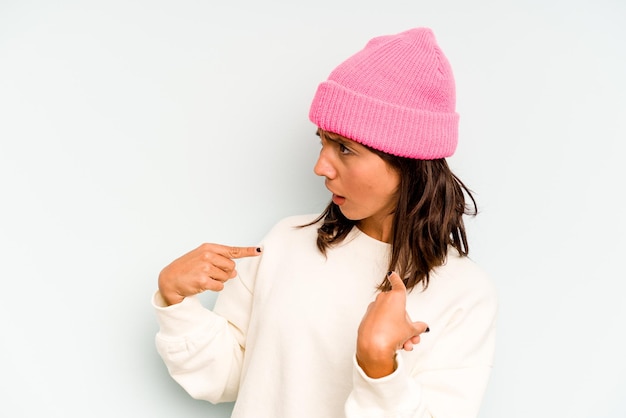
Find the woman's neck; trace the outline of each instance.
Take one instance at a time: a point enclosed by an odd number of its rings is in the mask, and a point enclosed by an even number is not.
[[[393,215],[389,215],[382,219],[367,218],[357,222],[357,227],[365,234],[377,240],[387,243],[391,243],[392,237]]]

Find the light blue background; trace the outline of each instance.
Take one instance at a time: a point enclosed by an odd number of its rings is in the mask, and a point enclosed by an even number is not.
[[[253,246],[274,222],[287,215],[321,210],[330,196],[312,170],[319,144],[306,114],[316,86],[338,64],[375,36],[399,32],[414,26],[431,26],[452,64],[457,80],[460,146],[449,164],[475,192],[483,213],[468,222],[472,257],[490,272],[499,290],[501,305],[496,363],[481,418],[626,417],[626,343],[622,333],[626,310],[623,298],[625,235],[623,192],[626,127],[626,6],[621,0],[525,1],[403,1],[323,0],[305,3],[282,0],[225,2],[207,1],[0,1],[0,350],[0,404],[10,417],[227,417],[231,407],[193,400],[170,379],[154,348],[156,321],[149,302],[161,267],[204,241]],[[209,306],[214,295],[204,295]]]

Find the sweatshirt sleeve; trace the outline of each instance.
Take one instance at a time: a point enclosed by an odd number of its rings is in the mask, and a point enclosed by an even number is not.
[[[173,379],[179,384],[194,398],[208,401],[214,403],[234,401],[237,396],[243,361],[247,329],[252,303],[252,287],[241,278],[246,277],[253,280],[256,266],[260,257],[243,260],[238,269],[240,273],[237,277],[228,281],[219,296],[214,311],[205,308],[196,297],[188,297],[176,305],[166,306],[158,290],[151,300],[157,315],[159,330],[155,338],[157,350]],[[217,305],[230,306],[218,314]]]
[[[415,353],[421,357],[412,370],[405,359],[413,353],[400,351],[396,354],[397,368],[392,374],[378,379],[368,377],[353,358],[353,388],[345,405],[346,418],[475,418],[478,414],[490,375],[494,356],[497,301],[494,288],[489,288],[465,294],[462,304],[456,305],[446,322],[437,324],[440,328],[422,336],[422,341],[428,338],[436,339],[431,349]]]

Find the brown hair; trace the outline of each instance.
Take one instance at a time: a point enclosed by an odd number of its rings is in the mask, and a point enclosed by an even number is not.
[[[396,270],[409,290],[421,283],[424,289],[428,286],[431,270],[445,263],[449,245],[454,247],[461,256],[467,256],[469,251],[463,215],[475,216],[478,212],[476,202],[471,192],[456,175],[452,173],[445,159],[421,160],[395,156],[367,147],[371,151],[379,156],[399,173],[398,200],[394,213],[392,230],[391,251],[389,270]],[[324,255],[328,248],[341,242],[358,222],[346,218],[337,205],[331,201],[322,213],[311,225],[323,220],[322,224],[318,229],[317,246]],[[391,289],[386,277],[378,288],[383,291]],[[465,194],[471,201],[471,206],[466,206]]]

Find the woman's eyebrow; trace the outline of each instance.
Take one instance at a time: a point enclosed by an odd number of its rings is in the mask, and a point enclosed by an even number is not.
[[[332,142],[337,143],[344,145],[346,145],[349,143],[346,140],[338,136],[331,135],[327,133],[325,133],[324,136],[324,138]]]
[[[344,138],[338,135],[327,132],[322,132],[319,128],[316,132],[317,136],[328,141],[348,147],[354,149],[355,145],[353,144],[359,145],[354,141]]]

